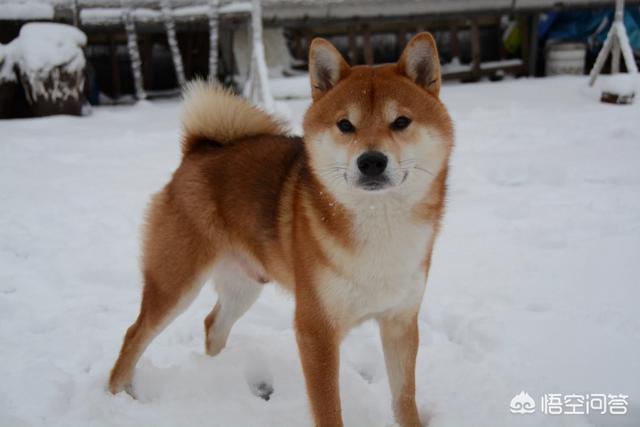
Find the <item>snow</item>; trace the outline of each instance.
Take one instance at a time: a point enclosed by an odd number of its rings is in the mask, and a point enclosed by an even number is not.
[[[472,64],[468,63],[465,64],[461,63],[458,57],[454,57],[450,63],[442,64],[441,69],[442,74],[451,74],[458,73],[467,72],[471,71],[473,67]]]
[[[87,37],[83,32],[70,25],[54,23],[30,23],[23,26],[20,31],[19,40],[21,53],[20,62],[20,67],[23,72],[37,74],[41,76],[47,76],[52,69],[59,66],[63,66],[67,72],[75,72],[83,69],[85,65],[85,59],[81,48],[86,45]]]
[[[273,96],[277,99],[290,99],[311,98],[311,90],[307,74],[302,76],[273,78],[270,81],[270,85]]]
[[[30,90],[28,96],[34,101],[41,98],[50,101],[65,100],[70,98],[77,99],[81,96],[84,78],[82,74],[85,64],[85,59],[82,47],[87,43],[87,37],[83,32],[69,25],[54,23],[28,23],[21,27],[19,37],[11,44],[17,44],[14,49],[14,59],[17,60],[22,78],[29,81]],[[77,75],[78,82],[69,83],[64,81],[64,74],[71,75]]]
[[[100,24],[104,25],[111,24],[116,24],[122,22],[124,10],[120,8],[101,8],[98,7],[94,8],[88,8],[80,10],[80,21],[86,25],[95,25]]]
[[[456,123],[457,145],[453,158],[448,206],[419,320],[421,343],[417,366],[418,407],[430,427],[494,426],[630,427],[640,425],[640,319],[638,315],[640,232],[640,105],[618,106],[599,103],[600,88],[588,89],[585,77],[560,77],[548,79],[443,86],[443,97]],[[140,361],[133,385],[140,399],[106,393],[106,380],[125,331],[137,313],[139,301],[138,241],[144,208],[151,193],[162,188],[179,162],[179,104],[174,100],[123,107],[98,107],[90,118],[60,117],[0,122],[0,361],[0,426],[54,426],[176,426],[292,426],[311,425],[292,325],[293,299],[271,285],[232,332],[228,347],[214,359],[203,355],[203,319],[216,301],[212,288],[206,286],[192,307],[155,340]],[[351,333],[342,347],[341,389],[345,423],[349,426],[387,426],[393,424],[384,364],[376,326],[369,322]],[[508,402],[523,390],[538,400],[543,393],[623,393],[630,396],[627,416],[511,415]],[[277,103],[298,129],[308,98]],[[267,403],[252,393],[260,382],[272,385],[275,391]]]
[[[26,21],[31,20],[50,20],[54,18],[54,8],[52,4],[48,4],[41,1],[35,2],[3,2],[0,3],[0,21],[5,20],[22,20]]]
[[[196,19],[202,17],[208,17],[209,14],[212,8],[211,5],[206,4],[204,5],[199,5],[189,6],[178,8],[173,9],[172,12],[175,18],[184,19]]]
[[[640,75],[636,74],[622,73],[611,75],[603,75],[599,76],[602,89],[605,92],[622,95],[634,94],[640,87]]]
[[[220,15],[228,14],[251,13],[252,6],[250,1],[234,1],[227,4],[220,6],[219,11]]]
[[[17,76],[14,68],[16,61],[16,49],[17,43],[13,41],[5,45],[0,44],[0,83],[7,82],[13,82],[17,81]]]

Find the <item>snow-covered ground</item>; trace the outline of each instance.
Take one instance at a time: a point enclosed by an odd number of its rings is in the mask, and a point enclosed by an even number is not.
[[[616,106],[597,103],[584,78],[562,78],[445,86],[442,94],[456,122],[457,136],[445,226],[436,248],[430,280],[420,317],[421,339],[417,375],[419,409],[431,427],[495,426],[640,426],[640,124],[640,105]],[[203,320],[215,301],[215,292],[207,286],[191,308],[153,342],[138,367],[134,383],[139,399],[106,393],[106,380],[126,328],[137,313],[139,300],[138,231],[149,196],[166,182],[179,161],[179,102],[165,101],[126,107],[98,107],[90,118],[61,117],[0,122],[0,426],[100,426],[296,426],[311,425],[292,327],[292,299],[272,285],[232,332],[228,348],[214,359],[203,355]],[[347,426],[384,426],[392,423],[385,369],[375,324],[364,324],[348,337],[342,348],[341,390]],[[509,401],[523,389],[538,401],[543,393],[609,393],[630,395],[627,416],[510,414]],[[297,128],[307,99],[282,104]],[[269,402],[254,396],[250,386],[262,382],[271,383],[275,390]]]

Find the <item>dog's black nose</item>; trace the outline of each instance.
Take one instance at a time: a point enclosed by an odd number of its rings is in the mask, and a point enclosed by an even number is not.
[[[373,178],[378,177],[385,171],[388,161],[387,156],[381,152],[377,151],[368,151],[359,156],[357,160],[357,165],[362,174],[367,177]]]

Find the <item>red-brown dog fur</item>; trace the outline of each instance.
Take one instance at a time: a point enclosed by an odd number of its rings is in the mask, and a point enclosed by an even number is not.
[[[213,356],[223,348],[233,324],[257,298],[264,283],[273,280],[294,293],[296,335],[312,413],[316,426],[342,426],[339,390],[339,344],[351,327],[371,318],[379,323],[396,419],[401,426],[420,426],[415,400],[415,366],[418,343],[417,316],[427,278],[434,240],[442,217],[449,157],[453,144],[453,123],[439,99],[440,69],[435,42],[430,34],[420,33],[407,46],[398,63],[376,67],[349,67],[333,46],[321,38],[313,41],[310,51],[310,73],[313,101],[304,119],[304,139],[287,136],[281,122],[213,84],[192,82],[185,95],[183,159],[168,185],[154,197],[148,212],[143,251],[144,288],[139,316],[127,332],[108,385],[113,394],[130,387],[135,364],[151,340],[190,303],[206,280],[213,276],[219,300],[205,320],[206,352]],[[388,187],[373,192],[358,186],[357,156],[372,149],[388,156]],[[399,115],[412,120],[406,129],[394,129],[391,125]],[[356,129],[345,133],[335,125],[346,118]]]

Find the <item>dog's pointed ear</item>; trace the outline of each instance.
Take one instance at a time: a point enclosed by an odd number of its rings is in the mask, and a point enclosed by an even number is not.
[[[441,81],[441,75],[439,58],[436,43],[432,35],[426,32],[422,32],[413,37],[404,50],[397,64],[397,72],[405,76],[437,97],[439,96]]]
[[[331,43],[324,39],[320,38],[315,38],[311,44],[309,54],[309,73],[313,100],[317,100],[350,73],[350,67],[335,47]]]

